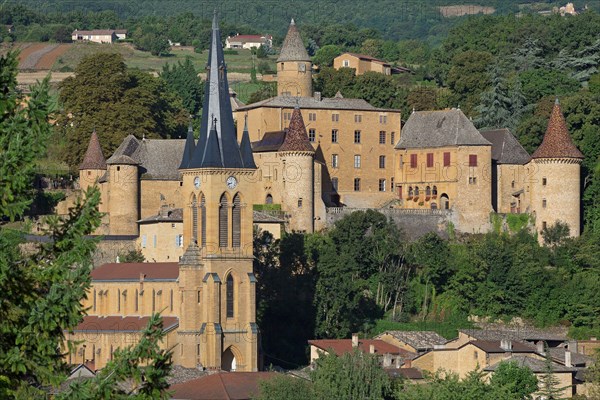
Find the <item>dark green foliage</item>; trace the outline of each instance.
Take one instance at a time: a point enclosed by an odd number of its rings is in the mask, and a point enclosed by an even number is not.
[[[283,374],[272,379],[266,380],[259,383],[259,395],[253,398],[255,400],[279,400],[283,399],[288,400],[298,400],[315,399],[314,387],[311,381]]]
[[[146,262],[146,260],[141,250],[132,250],[127,252],[121,253],[118,255],[119,259],[119,262],[124,263],[137,263]]]
[[[525,367],[519,367],[515,362],[501,362],[500,364],[494,372],[490,380],[490,384],[493,386],[503,387],[518,399],[531,399],[531,395],[538,389],[538,380],[531,370]]]
[[[166,56],[170,51],[170,47],[166,33],[164,32],[165,28],[159,24],[143,23],[133,32],[132,36],[133,42],[137,49],[144,51],[147,51],[156,56]]]
[[[187,125],[189,114],[185,113],[181,100],[167,88],[166,83],[161,79],[140,71],[127,69],[121,55],[110,53],[99,53],[83,59],[76,69],[75,76],[65,79],[60,86],[60,100],[64,108],[58,118],[58,123],[67,139],[67,147],[64,158],[70,166],[75,167],[80,163],[88,144],[90,134],[94,129],[98,132],[105,156],[109,156],[127,135],[131,134],[141,139],[143,137],[154,138],[181,137]]]
[[[277,96],[277,90],[276,83],[262,83],[259,89],[252,93],[249,98],[248,104],[252,104],[269,98]]]
[[[202,107],[202,103],[204,94],[204,85],[198,75],[189,57],[183,63],[179,62],[174,65],[166,64],[160,76],[166,83],[169,90],[174,93],[178,94],[181,99],[186,110],[192,115],[197,115]]]
[[[560,221],[557,221],[557,223],[551,226],[548,226],[542,230],[541,234],[544,240],[544,243],[549,246],[554,247],[558,245],[566,239],[569,235],[570,230],[569,225]]]
[[[313,63],[321,68],[326,67],[333,67],[333,60],[342,53],[341,47],[334,45],[325,45],[317,50],[315,54],[312,58]]]

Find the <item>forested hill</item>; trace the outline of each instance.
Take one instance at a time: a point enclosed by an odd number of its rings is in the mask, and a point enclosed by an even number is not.
[[[218,9],[224,21],[237,26],[249,26],[261,31],[283,35],[291,17],[296,18],[300,23],[313,25],[352,24],[359,28],[375,28],[387,39],[435,39],[445,35],[452,24],[464,18],[455,16],[489,12],[497,14],[550,10],[554,7],[561,6],[567,1],[555,1],[535,2],[528,0],[482,0],[477,2],[470,0],[461,1],[455,0],[369,0],[298,0],[285,2],[277,0],[237,0],[233,1],[211,0],[204,0],[200,2],[196,0],[119,0],[83,1],[69,0],[8,0],[5,4],[24,5],[44,14],[101,11],[112,11],[121,19],[137,18],[151,16],[163,17],[172,16],[187,12],[209,19],[214,9]],[[578,9],[584,8],[586,2],[582,1],[573,1]],[[588,2],[590,7],[600,8],[597,2]]]

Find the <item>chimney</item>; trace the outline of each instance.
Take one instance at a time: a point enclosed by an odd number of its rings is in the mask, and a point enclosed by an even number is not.
[[[390,367],[392,363],[392,357],[390,353],[385,353],[383,357],[383,367]]]
[[[318,100],[316,101],[321,101],[322,99],[322,97],[321,92],[316,91],[315,93],[314,91],[314,99]]]
[[[358,337],[358,333],[353,333],[352,336],[352,346],[353,348],[357,348],[359,343]]]
[[[165,218],[168,217],[169,209],[169,205],[165,204],[163,204],[162,206],[161,204],[160,213],[161,217]]]
[[[572,367],[572,354],[569,350],[565,350],[565,356],[564,363],[565,367]]]
[[[506,351],[511,351],[512,349],[512,343],[511,341],[506,339],[502,339],[500,345],[501,348]]]
[[[575,340],[573,340],[568,342],[567,347],[568,350],[573,353],[578,353],[578,342]]]
[[[536,351],[541,355],[545,355],[544,346],[544,342],[540,340],[536,344]]]
[[[370,344],[369,349],[370,354],[375,354],[375,346],[374,344]]]

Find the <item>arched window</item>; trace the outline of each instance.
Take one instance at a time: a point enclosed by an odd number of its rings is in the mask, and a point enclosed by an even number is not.
[[[241,247],[241,200],[239,194],[236,194],[233,200],[232,217],[232,247],[237,248]]]
[[[432,194],[433,196],[437,196],[438,192],[437,194],[437,186],[433,186]]]
[[[191,206],[192,208],[192,238],[193,242],[197,243],[198,234],[198,216],[197,199],[195,193],[192,198],[192,202]]]
[[[437,209],[437,204],[434,202],[433,201],[430,205],[431,209]]]
[[[414,194],[413,187],[411,186],[409,186],[408,191],[408,198],[412,198]]]
[[[200,202],[201,220],[201,243],[202,247],[206,247],[206,204],[205,197],[202,193]]]
[[[234,314],[234,280],[231,274],[227,277],[226,286],[226,314],[227,318],[233,318]]]
[[[265,204],[273,204],[273,198],[271,194],[267,194],[265,201]]]
[[[440,198],[441,206],[442,209],[448,209],[450,208],[449,199],[448,195],[444,193],[443,193]]]
[[[414,192],[414,196],[417,197],[419,196],[419,188],[420,187],[416,186]]]
[[[225,194],[223,194],[220,199],[219,218],[219,246],[224,248],[228,247],[228,203]]]
[[[426,186],[426,188],[425,193],[426,197],[430,197],[431,195],[431,190],[430,186]]]

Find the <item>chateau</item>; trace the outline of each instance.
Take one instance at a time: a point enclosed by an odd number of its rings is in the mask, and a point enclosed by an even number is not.
[[[235,126],[219,29],[214,16],[202,119],[198,141],[191,128],[184,140],[138,139],[129,135],[108,159],[103,156],[97,132],[93,132],[80,171],[80,188],[97,185],[101,192],[100,212],[106,213],[98,234],[132,240],[150,263],[107,263],[92,271],[92,286],[84,305],[90,313],[68,338],[79,342],[77,350],[67,356],[71,363],[91,363],[98,370],[110,360],[115,349],[136,342],[151,313],[161,311],[166,337],[163,346],[172,349],[175,365],[232,371],[256,371],[259,366],[258,348],[259,330],[256,321],[255,277],[253,273],[253,232],[255,225],[279,235],[280,228],[311,233],[326,228],[330,215],[368,208],[380,209],[401,222],[410,215],[419,223],[432,214],[462,233],[489,232],[493,213],[527,213],[533,216],[537,232],[560,221],[568,223],[572,237],[580,234],[580,165],[583,157],[571,140],[557,99],[542,143],[531,157],[507,129],[479,132],[460,109],[413,112],[401,129],[400,111],[375,108],[362,99],[324,98],[312,91],[312,66],[293,19],[278,60],[278,96],[237,109]]]

